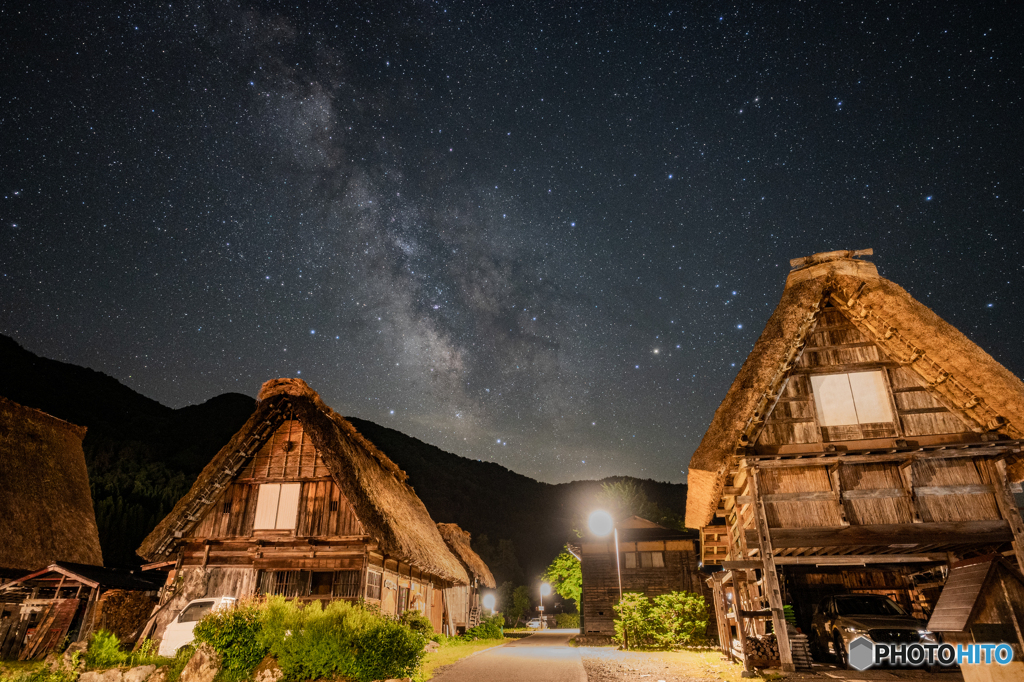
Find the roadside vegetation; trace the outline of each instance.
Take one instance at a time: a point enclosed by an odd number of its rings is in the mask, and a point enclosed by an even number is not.
[[[614,641],[631,649],[669,649],[687,646],[701,646],[707,644],[707,628],[709,621],[709,610],[703,596],[683,591],[678,591],[657,596],[651,599],[641,593],[627,591],[614,607],[617,617],[614,622],[615,630]]]

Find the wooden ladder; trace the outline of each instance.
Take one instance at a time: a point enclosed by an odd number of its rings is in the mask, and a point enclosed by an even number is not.
[[[474,606],[471,610],[469,617],[469,622],[468,627],[472,628],[480,624],[480,610],[479,606]]]

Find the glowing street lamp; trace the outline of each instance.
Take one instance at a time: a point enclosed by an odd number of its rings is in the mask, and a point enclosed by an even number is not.
[[[494,593],[490,593],[483,596],[483,606],[491,612],[491,615],[493,615],[496,603],[496,599]]]
[[[620,602],[622,601],[622,587],[619,545],[617,530],[612,517],[607,511],[602,510],[598,510],[591,513],[588,520],[588,527],[593,534],[598,537],[604,537],[612,532],[614,539],[614,548],[616,559],[616,564]],[[628,638],[625,643],[628,650]]]
[[[540,604],[539,611],[541,615],[541,629],[546,629],[546,623],[544,617],[544,611],[543,600],[545,596],[551,593],[551,585],[544,581],[540,586]]]

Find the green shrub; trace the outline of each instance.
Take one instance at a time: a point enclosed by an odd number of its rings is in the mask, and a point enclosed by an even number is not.
[[[565,629],[580,628],[580,618],[579,614],[558,613],[560,614],[556,614],[556,628],[561,629]]]
[[[651,618],[651,602],[643,593],[627,592],[622,595],[622,599],[613,607],[618,617],[614,622],[615,634],[614,640],[618,643],[623,644],[630,648],[641,648],[650,646],[654,641],[653,634],[654,624]]]
[[[332,602],[325,608],[317,601],[304,607],[280,598],[271,598],[262,609],[260,642],[275,656],[286,681],[292,681],[340,677],[363,681],[410,676],[418,667],[424,652],[425,637],[404,625],[388,619],[370,610],[342,601]]]
[[[239,680],[247,677],[265,656],[268,648],[261,642],[260,635],[262,629],[259,604],[252,602],[244,602],[233,608],[209,613],[194,626],[195,641],[208,643],[221,656],[221,678],[227,680]]]
[[[422,614],[419,610],[407,610],[401,614],[399,621],[408,628],[429,638],[434,632],[433,626],[429,619]]]
[[[653,598],[653,602],[641,593],[624,593],[621,601],[614,608],[619,617],[615,621],[615,641],[633,648],[669,647],[702,643],[705,639],[709,616],[708,607],[702,596],[685,592],[673,592]]]
[[[87,669],[105,669],[117,667],[123,664],[127,658],[127,654],[121,650],[120,640],[117,636],[106,630],[99,630],[91,636],[86,653],[85,660]]]
[[[503,626],[505,618],[500,614],[495,614],[483,621],[478,625],[466,631],[464,635],[465,639],[499,639],[504,637]]]
[[[49,665],[42,663],[27,664],[33,667],[20,673],[6,670],[0,661],[0,682],[76,682],[79,676],[78,667],[81,654],[75,651],[71,656],[70,667],[61,660],[55,668],[51,669]]]
[[[702,595],[685,592],[673,592],[655,597],[651,615],[657,624],[654,635],[658,644],[665,647],[699,644],[705,642],[709,616],[709,609]]]
[[[179,648],[175,656],[168,665],[165,678],[166,682],[179,682],[183,670],[194,653],[196,648],[192,643]]]

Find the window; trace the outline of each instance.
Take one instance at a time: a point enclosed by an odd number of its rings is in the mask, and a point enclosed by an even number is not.
[[[353,599],[359,597],[360,577],[361,572],[357,570],[343,570],[334,572],[334,579],[332,595],[335,598]]]
[[[224,501],[222,507],[222,514],[230,514],[232,511],[232,501]]]
[[[310,592],[311,575],[309,571],[297,570],[289,571],[264,571],[260,578],[259,595],[279,595],[288,598],[307,596]]]
[[[381,598],[382,584],[382,573],[370,571],[367,576],[367,598],[379,600]]]
[[[409,597],[409,588],[400,586],[398,590],[397,613],[400,614],[404,612],[408,609]]]
[[[624,553],[624,567],[628,569],[643,568],[664,568],[664,556],[663,552],[645,552],[633,553]]]
[[[181,612],[178,618],[178,622],[182,623],[191,622],[196,622],[200,620],[211,611],[214,604],[214,601],[204,601],[190,604]]]
[[[822,428],[824,441],[851,440],[894,436],[893,415],[885,379],[881,370],[843,374],[811,375],[811,382],[819,424]]]
[[[296,527],[297,516],[301,485],[300,483],[286,483],[284,484],[263,484],[259,486],[258,497],[254,525],[254,530],[290,530]]]

